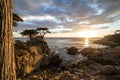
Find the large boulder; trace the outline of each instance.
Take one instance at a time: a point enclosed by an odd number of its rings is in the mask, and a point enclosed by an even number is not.
[[[71,47],[67,49],[67,54],[74,55],[79,54],[78,48],[72,47]]]
[[[50,57],[50,65],[52,65],[58,67],[59,65],[62,61],[62,59],[58,56],[60,55],[54,54]]]
[[[88,48],[84,48],[81,52],[82,55],[90,57],[88,56],[91,56],[95,54],[95,51],[96,49],[89,47]]]

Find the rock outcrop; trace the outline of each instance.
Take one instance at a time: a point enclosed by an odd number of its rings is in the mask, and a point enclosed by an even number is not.
[[[67,49],[67,54],[74,55],[80,54],[80,51],[79,53],[78,48],[72,47],[71,47]]]
[[[99,62],[99,63],[109,65],[109,64],[114,65],[120,65],[120,47],[116,47],[114,48],[110,48],[100,49],[96,49],[96,50],[92,48],[87,48],[83,50],[81,54],[87,56],[88,56],[89,59]]]
[[[40,37],[36,37],[34,38],[30,41],[25,42],[17,40],[16,42],[15,40],[15,51],[16,65],[17,77],[20,78],[25,76],[26,74],[31,73],[31,71],[35,70],[36,66],[40,64],[37,63],[41,62],[41,66],[43,64],[44,66],[48,66],[48,64],[56,64],[54,61],[54,58],[56,58],[55,61],[61,62],[57,60],[60,60],[60,58],[56,55],[53,56],[53,55],[47,44],[44,39]],[[45,54],[47,57],[47,58],[44,56]],[[49,56],[51,55],[52,57]]]
[[[52,52],[50,48],[48,46],[45,40],[42,36],[38,36],[33,38],[29,41],[27,41],[27,44],[31,46],[36,46],[40,47],[43,53],[48,54],[52,54]]]
[[[90,48],[85,50],[90,50],[86,52],[84,50],[82,53],[83,55],[88,56],[88,60],[84,63],[87,63],[86,70],[87,72],[87,69],[91,68],[91,70],[89,70],[94,72],[92,72],[93,74],[94,75],[90,75],[96,80],[118,80],[120,79],[119,75],[120,77],[120,47],[118,46],[119,47],[112,48],[98,49],[94,49],[94,50]],[[90,63],[88,62],[93,61],[95,62]]]
[[[87,58],[83,59],[77,59],[81,57],[77,57],[73,59],[72,59],[64,64],[61,63],[64,62],[61,57],[60,58],[58,54],[53,54],[49,49],[46,42],[45,44],[44,41],[38,38],[38,40],[33,39],[33,40],[27,42],[20,42],[18,41],[15,45],[15,51],[17,70],[18,78],[21,78],[21,80],[120,80],[120,47],[108,48],[101,49],[87,48],[86,48],[79,52],[80,53]],[[71,56],[76,56],[81,55],[79,54],[78,53],[78,49],[71,47],[73,48],[69,48],[68,53]],[[44,52],[45,49],[46,51]],[[62,64],[62,68],[61,66]],[[46,49],[45,48],[46,46]]]
[[[46,69],[55,68],[59,67],[59,65],[62,61],[59,56],[60,55],[54,54],[50,54],[52,55],[43,55],[43,56],[38,62],[36,65],[35,69],[33,70],[36,71],[37,71],[41,69]]]
[[[26,75],[26,74],[31,72],[34,68],[37,62],[42,58],[42,54],[43,54],[40,47],[34,46],[28,46],[25,42],[17,41],[15,44],[15,51],[16,65],[17,77],[22,77]]]

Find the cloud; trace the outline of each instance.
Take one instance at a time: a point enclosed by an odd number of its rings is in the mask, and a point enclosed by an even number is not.
[[[25,21],[32,20],[38,20],[42,21],[47,20],[54,20],[55,18],[55,17],[47,15],[43,16],[27,16],[23,17],[24,22]]]
[[[28,28],[35,28],[39,26],[42,27],[47,27],[51,29],[53,29],[57,32],[68,32],[73,31],[73,32],[85,29],[91,29],[94,27],[94,29],[107,29],[110,24],[117,21],[118,23],[115,24],[118,24],[120,19],[120,0],[13,0],[14,8],[14,10],[13,11],[21,16],[24,20],[24,22],[23,23],[19,23],[19,26],[16,28],[14,29],[18,30],[22,30]],[[62,28],[58,29],[59,27],[57,26],[63,26]],[[92,28],[91,27],[92,25]]]
[[[104,29],[108,29],[110,27],[100,27],[98,28],[92,28],[98,30]]]

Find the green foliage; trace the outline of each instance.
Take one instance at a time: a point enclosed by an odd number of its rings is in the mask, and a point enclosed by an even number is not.
[[[15,43],[15,48],[18,49],[23,49],[28,50],[29,49],[29,45],[27,44],[25,44],[27,43],[19,40],[16,40]]]
[[[23,35],[21,36],[29,36],[30,40],[39,33],[35,30],[31,29],[32,30],[25,30],[19,34]]]
[[[108,40],[109,41],[116,42],[114,43],[119,43],[120,45],[120,30],[116,30],[114,34],[112,35],[105,36],[104,39]]]
[[[120,30],[116,30],[115,33],[116,34],[120,34]]]
[[[95,43],[99,44],[108,45],[112,47],[119,46],[120,44],[120,30],[116,30],[114,34],[105,36],[105,37],[101,39],[94,42]]]
[[[39,31],[40,30],[50,30],[47,28],[38,27],[39,28],[35,29]]]
[[[13,13],[13,19],[14,21],[18,21],[23,22],[23,19],[17,15],[18,14]]]
[[[13,26],[17,26],[17,22],[23,22],[23,19],[17,15],[18,14],[13,13]]]
[[[20,33],[24,36],[31,35],[35,35],[39,33],[37,31],[32,29],[33,30],[25,30],[22,32]]]
[[[39,31],[41,37],[42,36],[45,37],[43,36],[47,33],[51,33],[48,28],[45,28],[39,27],[35,30]]]

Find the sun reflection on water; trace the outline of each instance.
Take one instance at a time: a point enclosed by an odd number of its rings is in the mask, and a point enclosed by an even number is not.
[[[85,41],[84,46],[87,47],[89,46],[89,39],[87,38],[85,38]]]

